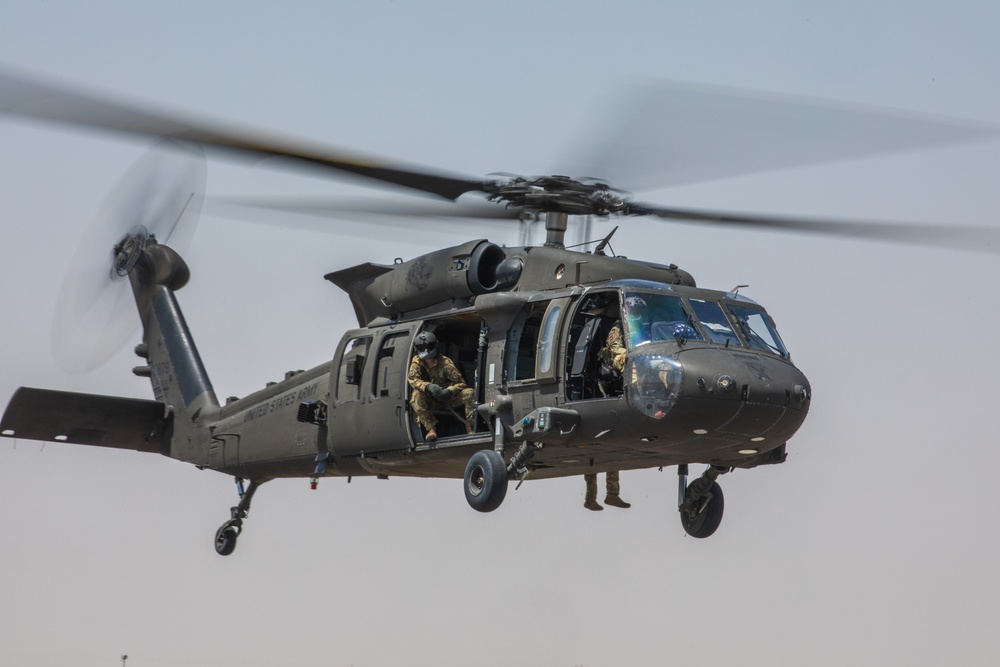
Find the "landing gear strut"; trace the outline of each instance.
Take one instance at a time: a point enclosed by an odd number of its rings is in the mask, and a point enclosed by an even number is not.
[[[679,489],[679,508],[681,523],[687,533],[695,538],[707,538],[717,530],[721,522],[724,510],[724,497],[720,486],[716,480],[720,475],[730,471],[729,467],[710,466],[700,478],[687,485],[688,466],[684,464],[678,467]]]
[[[216,533],[215,540],[215,548],[218,555],[228,556],[235,550],[238,536],[242,533],[243,520],[247,518],[253,496],[258,488],[265,480],[250,480],[249,486],[244,490],[242,478],[235,478],[240,498],[239,504],[231,509],[231,519],[223,524]]]

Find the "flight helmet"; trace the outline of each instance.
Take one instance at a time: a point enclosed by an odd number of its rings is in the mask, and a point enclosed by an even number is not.
[[[418,357],[422,359],[437,356],[437,339],[435,335],[428,331],[424,331],[416,335],[414,342],[414,347],[417,353]]]

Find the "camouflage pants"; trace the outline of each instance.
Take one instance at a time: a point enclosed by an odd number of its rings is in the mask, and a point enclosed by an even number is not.
[[[610,471],[606,473],[606,496],[619,496],[620,492],[619,471]],[[598,491],[597,477],[597,473],[589,473],[584,475],[586,486],[586,500],[596,500]]]
[[[475,423],[474,403],[473,399],[474,389],[466,388],[456,395],[452,396],[444,402],[432,398],[424,392],[419,390],[414,390],[411,395],[410,404],[414,416],[425,430],[434,429],[438,421],[432,410],[444,410],[448,408],[457,408],[464,407],[464,415],[469,427],[474,427]]]

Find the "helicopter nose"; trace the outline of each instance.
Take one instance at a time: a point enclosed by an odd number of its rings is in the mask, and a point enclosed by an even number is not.
[[[721,446],[736,446],[739,451],[750,454],[780,446],[794,434],[804,421],[811,401],[811,388],[804,374],[786,359],[777,356],[741,349],[690,348],[667,354],[651,352],[634,358],[631,399],[632,407],[648,416],[668,424],[672,432],[718,440]]]
[[[682,350],[677,356],[685,371],[684,396],[694,398],[715,398],[792,409],[807,409],[810,392],[808,380],[800,370],[786,360],[775,356],[752,352],[720,350]]]

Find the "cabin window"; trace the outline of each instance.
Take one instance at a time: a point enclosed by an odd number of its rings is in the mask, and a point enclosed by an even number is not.
[[[740,342],[727,317],[718,303],[693,298],[688,300],[695,315],[700,322],[711,343],[739,346]]]
[[[350,341],[345,348],[338,371],[337,388],[337,401],[346,402],[359,400],[361,396],[361,387],[365,361],[372,340],[369,336],[356,338]]]
[[[537,347],[537,366],[535,375],[538,380],[556,380],[557,365],[555,361],[559,346],[559,324],[564,311],[570,300],[565,298],[550,301],[541,324]]]
[[[771,353],[787,359],[788,354],[770,318],[765,311],[759,308],[729,303],[726,307],[733,316],[748,347]]]
[[[536,370],[536,354],[542,321],[546,308],[546,303],[535,303],[528,306],[515,321],[511,327],[508,339],[507,352],[507,359],[508,377],[516,381],[521,380],[534,379]]]
[[[555,335],[556,327],[561,310],[560,305],[554,305],[547,314],[542,326],[538,346],[538,375],[550,373],[553,367],[554,349],[556,345]]]

